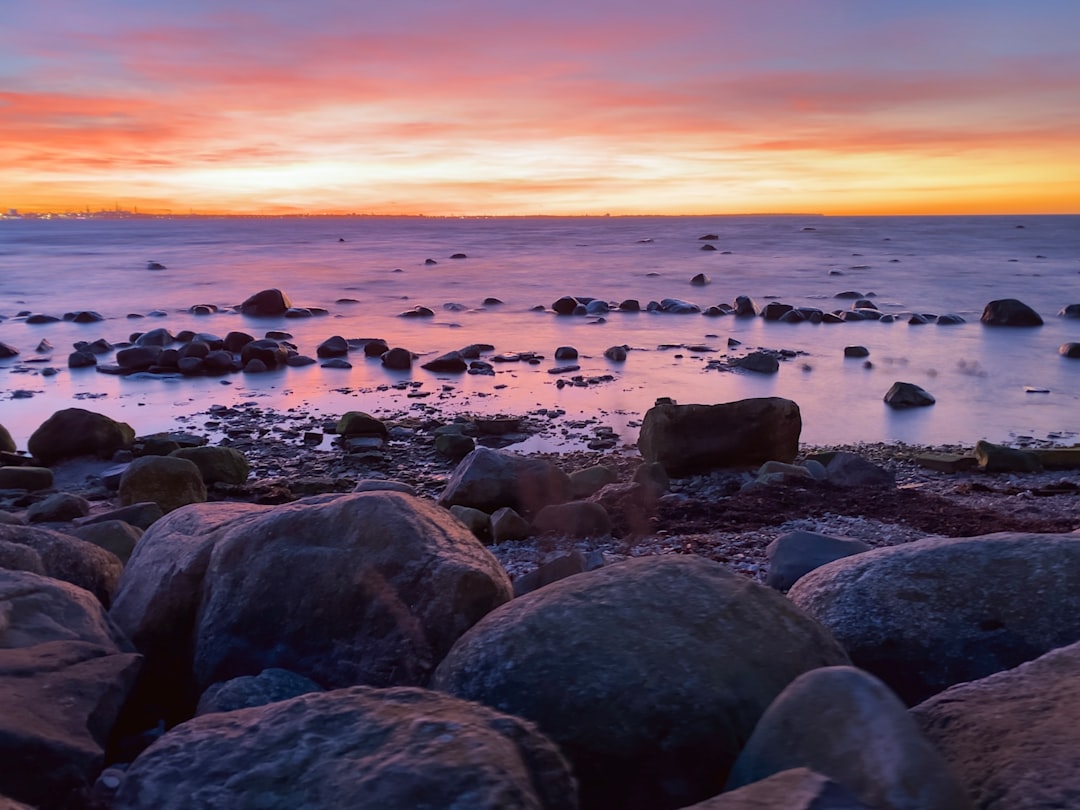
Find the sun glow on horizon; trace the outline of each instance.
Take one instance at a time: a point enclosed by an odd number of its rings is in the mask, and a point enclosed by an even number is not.
[[[57,15],[26,3],[0,11],[0,208],[32,212],[122,208],[148,213],[516,215],[693,214],[812,212],[840,214],[1069,213],[1080,211],[1080,46],[1070,32],[1080,29],[1080,8],[1053,0],[1037,19],[1003,2],[951,4],[948,10],[917,0],[903,10],[852,6],[809,9],[794,0],[780,0],[766,8],[676,0],[662,10],[629,2],[617,16],[559,1],[539,12],[481,0],[466,0],[470,11],[429,8],[416,0],[347,14],[336,0],[312,0],[301,13],[286,6],[227,0],[209,11],[101,0],[116,13],[92,15],[74,0],[56,0],[71,13]]]

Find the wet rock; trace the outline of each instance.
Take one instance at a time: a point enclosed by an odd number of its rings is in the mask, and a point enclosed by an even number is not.
[[[459,351],[450,351],[423,364],[421,367],[426,370],[438,373],[463,373],[467,371],[468,367],[468,362]]]
[[[224,339],[221,348],[228,352],[239,354],[247,344],[253,342],[256,338],[248,333],[237,331],[232,331],[227,333]],[[269,339],[276,340],[276,338],[270,338]]]
[[[554,355],[555,360],[559,361],[568,360],[574,360],[578,358],[578,352],[576,348],[569,346],[560,346],[555,350]]]
[[[950,313],[948,314],[940,315],[937,320],[937,325],[958,325],[966,322],[962,316]]]
[[[1080,358],[1080,342],[1068,342],[1063,344],[1059,348],[1059,352],[1063,357],[1072,358]]]
[[[462,459],[475,449],[476,445],[475,441],[472,437],[458,433],[446,433],[435,436],[434,445],[437,452],[441,455],[456,461]]]
[[[801,415],[797,403],[781,398],[757,398],[713,405],[686,405],[664,404],[654,406],[645,414],[638,443],[643,459],[648,463],[659,462],[670,476],[682,476],[724,468],[759,465],[770,460],[793,462],[798,452],[798,442],[801,431]]]
[[[191,461],[198,469],[204,482],[208,486],[218,483],[240,485],[247,480],[249,472],[249,463],[247,457],[240,451],[234,448],[208,445],[204,446],[179,448],[171,452],[170,456]]]
[[[257,317],[270,317],[283,315],[292,307],[292,303],[286,294],[279,289],[273,288],[255,293],[244,301],[240,306],[241,314]]]
[[[975,457],[979,466],[983,471],[992,473],[1013,472],[1040,472],[1044,469],[1039,457],[1035,452],[991,443],[981,439],[975,446]]]
[[[580,303],[578,299],[571,296],[562,296],[553,303],[551,307],[558,315],[571,315]]]
[[[134,442],[134,432],[128,424],[116,421],[106,416],[79,408],[70,408],[57,411],[35,430],[28,442],[28,449],[31,455],[47,466],[62,460],[82,456],[94,456],[104,459],[109,458],[119,450],[130,448]]]
[[[931,394],[919,386],[913,383],[898,381],[893,384],[883,398],[886,404],[895,409],[903,409],[915,407],[923,407],[935,404],[936,400]]]
[[[637,312],[641,311],[641,303],[636,299],[625,299],[619,303],[618,308],[620,311],[627,312]]]
[[[411,368],[413,359],[413,355],[409,350],[399,347],[395,347],[387,351],[381,355],[381,361],[383,366],[389,369],[398,370],[407,370]]]
[[[35,491],[52,488],[54,479],[53,472],[49,468],[30,466],[2,466],[0,470],[0,489],[18,489],[30,491]]]
[[[63,320],[78,323],[90,323],[99,322],[105,320],[101,314],[95,311],[77,311],[67,313],[63,316]]]
[[[75,351],[68,355],[68,368],[83,368],[95,366],[97,363],[97,359],[95,355],[88,351]]]
[[[388,430],[384,422],[362,411],[349,411],[342,415],[336,423],[335,431],[338,435],[346,437],[369,435],[374,435],[385,439],[388,435]]]
[[[252,361],[258,361],[264,364],[266,369],[274,369],[285,366],[289,354],[287,348],[277,341],[266,339],[258,339],[246,343],[240,351],[240,361],[245,370]]]
[[[467,506],[456,505],[450,507],[449,511],[470,533],[482,542],[487,542],[490,538],[490,517],[486,512]]]
[[[0,541],[25,546],[35,551],[40,557],[45,575],[82,588],[98,599],[105,608],[109,606],[116,591],[122,567],[121,563],[115,556],[100,548],[69,534],[44,528],[0,523]]]
[[[27,510],[26,519],[31,523],[72,521],[89,513],[91,505],[87,499],[70,492],[56,492],[42,500],[34,503]]]
[[[316,350],[316,356],[320,358],[326,358],[343,357],[347,355],[349,351],[349,347],[345,338],[339,335],[335,335],[325,340],[319,344]]]
[[[818,459],[824,464],[827,480],[835,486],[847,488],[856,487],[891,488],[895,486],[895,474],[869,461],[859,454],[843,451],[829,453],[827,458]]]
[[[1061,309],[1058,313],[1060,317],[1069,318],[1080,318],[1080,304],[1069,304]]]
[[[604,352],[604,356],[609,360],[616,362],[622,362],[626,361],[628,348],[626,345],[608,347]]]
[[[1043,319],[1031,308],[1017,299],[1000,299],[988,303],[985,308],[981,317],[981,322],[986,325],[995,326],[1029,327],[1043,325]]]
[[[704,273],[699,273],[691,277],[690,284],[694,286],[705,286],[711,283],[711,279]]]
[[[137,337],[133,335],[132,340],[136,346],[149,347],[165,347],[176,341],[175,337],[167,328],[156,328],[140,334]]]
[[[205,502],[207,498],[206,486],[198,466],[187,459],[168,456],[144,456],[134,460],[123,473],[118,492],[120,505],[126,506],[149,501],[157,503],[165,514],[188,504]]]
[[[496,544],[509,541],[519,541],[524,540],[530,536],[532,531],[530,524],[511,507],[503,507],[496,510],[490,517],[490,532],[492,542]],[[517,594],[515,584],[515,596]]]
[[[597,465],[573,471],[569,474],[571,485],[571,498],[576,499],[586,498],[598,491],[607,484],[616,483],[619,479],[618,474],[613,468],[602,465]]]
[[[772,353],[760,351],[756,351],[737,359],[733,363],[734,366],[758,373],[768,374],[777,373],[779,369],[779,361]]]
[[[853,345],[844,348],[844,357],[855,358],[864,358],[870,356],[870,350],[863,346]]]

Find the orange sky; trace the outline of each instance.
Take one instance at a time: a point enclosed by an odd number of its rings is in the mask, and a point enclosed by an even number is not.
[[[832,213],[1049,213],[1080,210],[1080,3],[1048,0],[1024,8],[1015,2],[801,2],[778,0],[753,4],[709,0],[554,2],[397,0],[394,4],[337,0],[189,0],[54,0],[0,7],[0,210],[52,211],[112,208],[174,213],[677,214],[798,211]]]

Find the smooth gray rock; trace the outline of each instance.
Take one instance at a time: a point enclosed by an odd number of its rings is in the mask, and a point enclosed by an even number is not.
[[[834,561],[802,576],[789,591],[788,599],[830,630],[849,654],[853,663],[882,679],[910,706],[956,683],[978,679],[1014,667],[1058,647],[1080,641],[1080,534],[1032,534],[1004,532],[965,538],[933,538],[873,550]]]
[[[571,488],[569,476],[549,462],[481,446],[472,451],[459,463],[439,499],[439,503],[448,508],[454,505],[469,506],[490,513],[507,505],[522,514],[534,513],[547,504],[564,502],[569,499]]]
[[[263,706],[198,717],[169,731],[129,767],[112,806],[113,810],[133,810],[202,807],[257,807],[267,810],[326,807],[423,808],[574,810],[578,807],[574,781],[564,757],[531,723],[444,695],[413,688],[379,689],[356,687],[306,695]]]
[[[870,550],[871,546],[859,539],[828,535],[810,531],[796,530],[777,537],[766,548],[769,565],[766,584],[780,591],[788,591],[798,579],[810,571],[838,559]]]
[[[903,703],[877,678],[851,666],[817,668],[798,677],[776,698],[759,721],[736,762],[725,787],[730,791],[793,768],[805,767],[824,775],[847,789],[868,806],[885,810],[965,810],[973,807],[960,782],[928,740],[924,738]]]
[[[632,559],[571,576],[517,598],[490,613],[460,639],[436,671],[433,687],[536,722],[569,757],[581,784],[582,807],[678,808],[718,793],[736,756],[769,702],[796,676],[813,667],[849,663],[831,636],[774,591],[728,572],[722,565],[700,557],[675,555]]]

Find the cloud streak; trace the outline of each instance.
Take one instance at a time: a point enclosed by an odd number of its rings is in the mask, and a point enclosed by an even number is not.
[[[757,6],[678,0],[669,5],[478,2],[445,5],[413,0],[377,7],[325,0],[296,3],[192,2],[181,16],[174,4],[102,0],[91,15],[84,4],[58,0],[70,13],[46,17],[39,3],[0,10],[0,206],[62,210],[118,200],[147,209],[372,211],[388,205],[418,213],[695,213],[757,210],[889,211],[891,189],[896,210],[1008,210],[1019,199],[1031,210],[1060,210],[1072,204],[1047,183],[1047,167],[1056,166],[1058,180],[1080,182],[1080,47],[1066,31],[1080,30],[1080,10],[1056,1],[1038,21],[1000,4],[951,3],[947,13],[917,1],[905,12],[837,0],[808,11],[806,5],[781,1]]]

